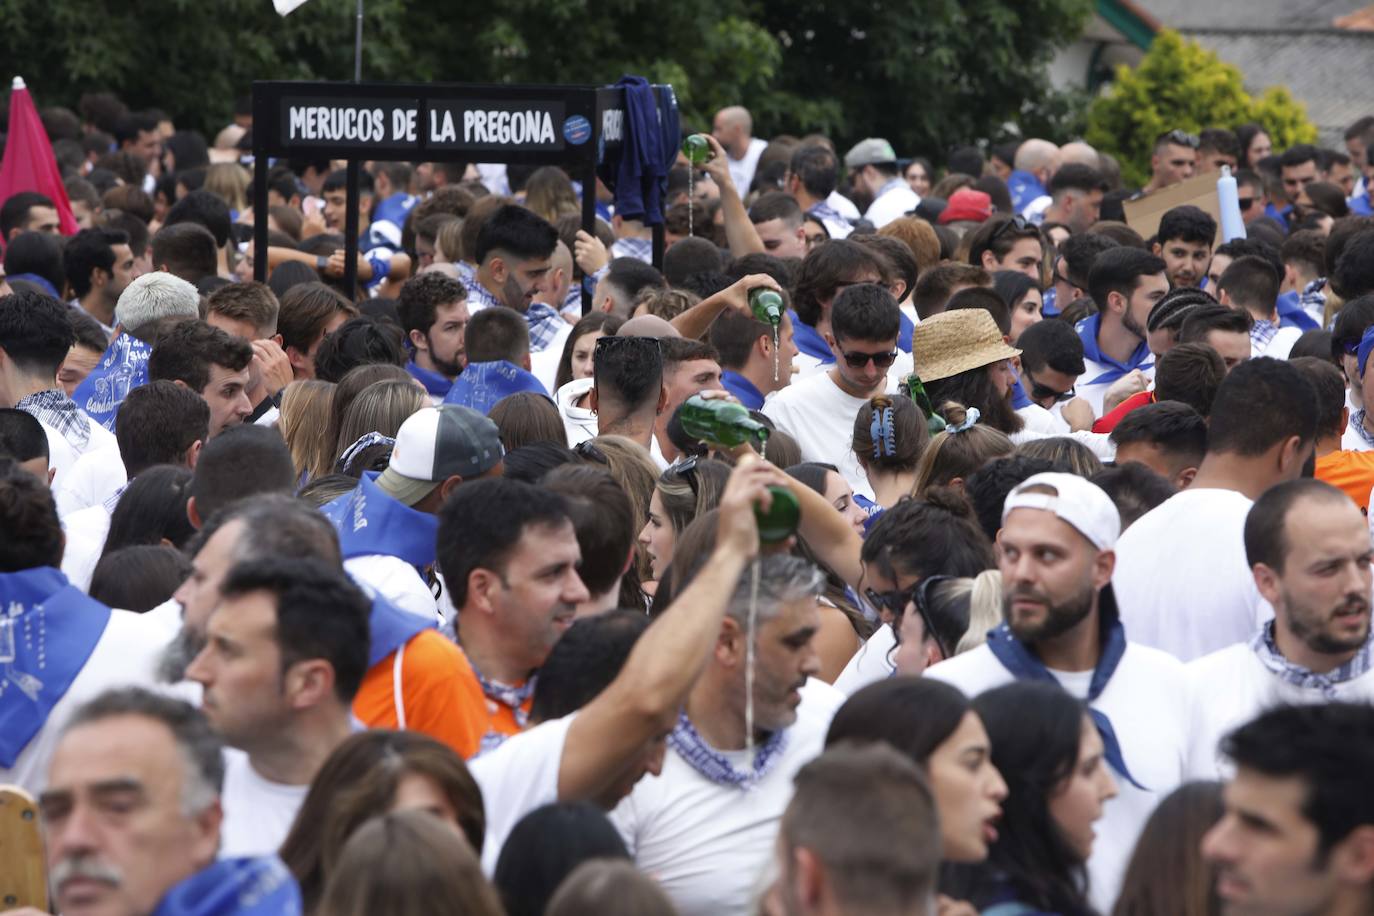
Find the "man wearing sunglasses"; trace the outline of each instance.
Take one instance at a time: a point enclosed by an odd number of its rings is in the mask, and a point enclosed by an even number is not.
[[[1062,321],[1041,322],[1029,327],[1016,342],[1021,351],[1020,374],[1022,386],[1032,403],[1029,407],[1019,408],[1022,412],[1034,408],[1058,416],[1065,404],[1074,399],[1076,382],[1085,371],[1082,342],[1071,326]]]
[[[1200,141],[1196,135],[1176,129],[1163,134],[1157,139],[1151,160],[1152,176],[1150,181],[1143,189],[1143,193],[1147,194],[1192,178],[1196,171]]]
[[[855,492],[872,499],[872,491],[851,447],[855,417],[869,399],[888,390],[888,371],[898,356],[897,341],[900,328],[900,310],[893,296],[878,284],[861,284],[843,288],[834,299],[826,340],[836,360],[827,371],[812,374],[779,391],[764,405],[763,412],[799,442],[804,460],[835,465]]]

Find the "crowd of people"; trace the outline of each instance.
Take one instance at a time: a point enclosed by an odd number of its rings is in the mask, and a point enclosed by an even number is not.
[[[743,107],[716,114],[703,166],[679,158],[663,193],[666,248],[656,265],[650,213],[599,185],[596,231],[582,229],[579,189],[560,169],[431,162],[369,162],[361,175],[357,285],[346,287],[346,173],[338,161],[278,160],[270,170],[267,213],[250,207],[247,113],[210,142],[102,93],[42,114],[80,231],[59,235],[61,201],[24,191],[0,204],[0,779],[36,800],[54,912],[80,914],[821,916],[1210,916],[1374,913],[1374,648],[1370,630],[1374,371],[1374,115],[1351,125],[1344,149],[1274,148],[1258,125],[1160,135],[1145,188],[1122,188],[1115,161],[1081,142],[955,147],[938,169],[872,137],[841,153],[825,136],[757,138]],[[1222,241],[1206,208],[1175,206],[1146,237],[1124,219],[1126,202],[1228,165],[1236,177],[1246,235]],[[696,419],[746,407],[754,435],[703,437]],[[761,544],[761,515],[784,499],[801,509],[793,535]],[[776,325],[750,306],[760,288],[785,301]],[[0,836],[0,876],[30,866]],[[266,252],[249,243],[257,220],[269,224]]]

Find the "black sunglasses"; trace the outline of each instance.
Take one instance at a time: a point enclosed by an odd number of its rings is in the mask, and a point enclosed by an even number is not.
[[[934,642],[943,659],[950,657],[949,651],[933,625],[930,612],[932,589],[940,583],[957,577],[941,575],[927,577],[908,589],[880,593],[870,589],[865,589],[865,596],[873,607],[886,607],[893,615],[894,621],[891,627],[895,641],[900,644],[900,621],[908,603],[912,603],[922,622],[926,638]]]
[[[1238,197],[1239,208],[1243,211],[1248,210],[1255,204],[1255,197]]]
[[[585,460],[604,465],[609,465],[609,459],[603,451],[590,440],[585,440],[573,447],[574,453]]]
[[[893,364],[897,356],[897,351],[877,353],[857,352],[848,352],[841,350],[846,363],[850,368],[863,369],[871,359],[877,369],[887,369]]]
[[[1189,147],[1195,150],[1199,148],[1200,144],[1200,139],[1198,135],[1189,133],[1180,129],[1174,129],[1163,135],[1162,139],[1166,139],[1170,142],[1175,144]]]
[[[995,241],[1013,227],[1019,232],[1035,231],[1038,235],[1039,230],[1035,225],[1025,218],[1019,215],[1015,215],[1001,222],[992,233],[988,240],[989,246]]]
[[[664,474],[676,480],[680,480],[686,483],[692,492],[694,499],[699,499],[699,487],[696,475],[698,456],[692,456],[669,467]]]
[[[1072,387],[1066,391],[1060,391],[1036,381],[1027,374],[1032,383],[1031,394],[1032,399],[1037,400],[1053,399],[1057,402],[1065,402],[1075,397],[1075,388]]]

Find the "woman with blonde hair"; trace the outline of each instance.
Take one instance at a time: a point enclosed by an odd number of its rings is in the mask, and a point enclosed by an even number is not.
[[[647,449],[627,437],[608,435],[598,437],[579,444],[573,449],[582,460],[607,470],[629,497],[633,510],[637,535],[648,521],[650,504],[660,472]],[[651,564],[644,546],[636,542],[636,561],[641,581],[647,581],[651,576]]]
[[[545,166],[537,169],[531,174],[526,184],[525,207],[552,224],[567,213],[580,213],[580,204],[570,179],[563,170],[555,166]]]
[[[387,814],[367,822],[350,838],[330,871],[330,877],[317,912],[323,916],[459,916],[503,916],[499,897],[482,873],[476,854],[456,831],[431,814],[421,811],[405,811]]]
[[[288,447],[298,476],[298,485],[303,485],[313,479],[331,473],[334,460],[332,441],[328,435],[335,384],[317,380],[299,380],[288,385],[283,394],[277,427]]]
[[[349,405],[341,420],[335,447],[335,459],[339,458],[364,435],[374,432],[386,437],[394,438],[403,422],[413,414],[429,404],[427,394],[411,381],[380,381],[362,390]]]
[[[917,467],[912,495],[920,497],[933,487],[949,486],[962,490],[964,480],[990,460],[1012,454],[1015,448],[1007,435],[989,426],[978,423],[980,411],[952,402],[946,402],[937,410],[947,421],[947,428],[933,437],[925,450]]]
[[[206,173],[204,188],[222,199],[236,215],[247,208],[247,193],[250,183],[247,171],[241,166],[235,163],[219,163],[210,165]]]

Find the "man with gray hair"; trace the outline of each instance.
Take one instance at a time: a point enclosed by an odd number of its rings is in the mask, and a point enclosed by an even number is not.
[[[300,894],[295,880],[277,857],[216,861],[223,815],[219,800],[225,773],[222,746],[202,714],[188,704],[135,687],[103,693],[77,711],[63,732],[49,769],[49,782],[38,800],[45,830],[49,875],[57,909],[68,916],[99,913],[105,916],[141,916],[158,911],[185,912],[188,905],[212,894],[224,904],[214,912],[228,914],[300,912]]]
[[[829,722],[844,696],[815,678],[820,662],[812,640],[820,623],[817,602],[823,579],[814,565],[791,555],[770,555],[740,576],[712,651],[667,742],[669,747],[659,779],[640,782],[612,816],[640,870],[656,875],[682,915],[754,912],[755,881],[771,859],[778,823],[792,795],[792,779],[800,768],[821,752]],[[688,567],[674,574],[688,580],[698,569]]]
[[[749,111],[741,106],[729,106],[718,111],[713,120],[712,134],[725,150],[728,158],[728,165],[731,177],[742,198],[747,196],[760,158],[768,143],[761,139],[752,137],[752,117]]]

